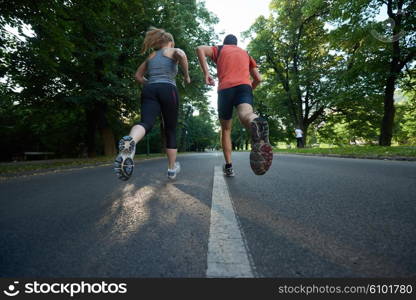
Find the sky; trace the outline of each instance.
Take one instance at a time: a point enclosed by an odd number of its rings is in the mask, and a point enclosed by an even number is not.
[[[269,16],[269,4],[272,0],[205,0],[205,4],[207,9],[215,14],[219,18],[219,22],[215,27],[216,32],[218,33],[221,42],[227,34],[233,34],[237,36],[238,40],[238,45],[244,49],[247,45],[249,40],[242,40],[241,33],[249,29],[251,26],[260,15]],[[208,93],[211,106],[216,110],[217,108],[217,95],[216,90],[217,86],[216,86]],[[225,32],[222,35],[221,32]]]

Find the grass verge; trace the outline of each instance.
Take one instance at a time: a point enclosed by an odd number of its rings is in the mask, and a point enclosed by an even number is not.
[[[302,154],[320,155],[335,156],[341,156],[363,158],[389,158],[393,159],[398,158],[416,158],[416,146],[393,146],[389,147],[377,146],[347,146],[343,147],[323,148],[306,148],[296,149],[298,148],[289,149],[275,148],[274,150],[281,153]]]

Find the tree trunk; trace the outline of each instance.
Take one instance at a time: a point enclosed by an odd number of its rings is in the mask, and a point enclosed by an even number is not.
[[[100,128],[100,133],[103,140],[104,148],[104,155],[107,156],[112,156],[116,155],[115,140],[115,138],[113,132],[110,127],[105,127],[107,128]]]
[[[186,128],[184,125],[181,129],[181,133],[180,142],[178,146],[178,151],[182,152],[187,150],[186,147]]]
[[[96,117],[95,113],[93,109],[90,109],[86,111],[87,128],[86,138],[87,152],[88,157],[95,157],[96,155],[96,138],[95,140],[96,134],[96,123],[97,125]]]
[[[188,137],[187,136],[189,119],[191,115],[192,107],[190,106],[186,107],[186,109],[184,109],[184,107],[182,103],[181,104],[180,109],[181,113],[182,111],[184,112],[179,114],[182,115],[183,115],[183,124],[181,130],[181,137],[178,151],[188,151],[187,139]]]
[[[384,102],[384,113],[382,121],[379,142],[379,146],[390,146],[392,138],[395,111],[394,102],[394,94],[396,81],[404,65],[402,64],[400,59],[402,54],[401,47],[398,39],[394,40],[394,37],[400,34],[402,17],[401,12],[403,5],[403,0],[397,2],[398,13],[393,13],[393,1],[389,0],[387,3],[387,15],[394,20],[395,24],[392,33],[392,59],[390,63],[390,68],[385,87]]]
[[[97,153],[96,144],[96,134],[98,129],[102,138],[104,147],[104,155],[108,156],[112,156],[116,154],[115,141],[114,135],[112,130],[109,125],[107,119],[105,115],[106,107],[105,103],[95,103],[93,107],[86,112],[87,118],[87,149],[88,157],[96,157]]]
[[[384,113],[381,126],[381,131],[379,141],[379,146],[390,146],[392,138],[395,112],[394,99],[395,83],[396,79],[394,75],[388,77],[385,90],[384,101]]]
[[[301,128],[303,132],[302,140],[302,144],[301,148],[305,148],[306,147],[307,135],[309,125],[307,125],[303,124],[302,128]]]
[[[103,142],[104,152],[104,156],[112,156],[116,154],[115,140],[113,132],[108,122],[106,115],[107,108],[107,104],[102,102],[95,103],[95,109],[97,124],[97,129],[98,127]]]

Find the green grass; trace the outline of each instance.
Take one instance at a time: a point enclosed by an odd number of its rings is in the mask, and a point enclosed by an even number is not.
[[[109,157],[103,156],[94,158],[70,159],[62,159],[47,161],[31,161],[25,162],[3,163],[0,164],[0,174],[5,174],[18,173],[30,171],[36,171],[45,170],[66,168],[77,167],[81,167],[85,166],[107,164],[107,163],[112,164],[114,160],[114,156]],[[148,158],[145,154],[140,154],[135,156],[135,160],[142,160]],[[157,153],[153,154],[149,154],[149,158],[166,156],[164,155],[166,154]]]
[[[308,154],[339,155],[344,155],[356,157],[411,157],[416,157],[416,146],[393,146],[389,147],[375,146],[346,146],[342,147],[322,148],[308,148],[298,149],[296,148],[288,149],[277,148],[273,149],[277,152],[290,153]]]

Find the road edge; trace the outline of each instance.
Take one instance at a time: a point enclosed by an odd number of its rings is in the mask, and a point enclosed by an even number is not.
[[[39,175],[43,175],[52,173],[56,173],[66,171],[71,171],[97,167],[108,166],[112,166],[114,162],[101,162],[99,163],[70,166],[64,166],[53,168],[48,168],[32,170],[19,172],[8,173],[0,174],[0,180],[12,179],[31,176]],[[164,156],[162,157],[154,157],[135,160],[135,163],[165,158]]]
[[[312,156],[325,157],[344,158],[365,159],[382,160],[403,161],[416,161],[416,157],[396,156],[373,156],[369,155],[363,156],[359,156],[343,154],[323,154],[301,153],[285,152],[275,151],[274,154],[275,155],[283,154],[288,155]]]

